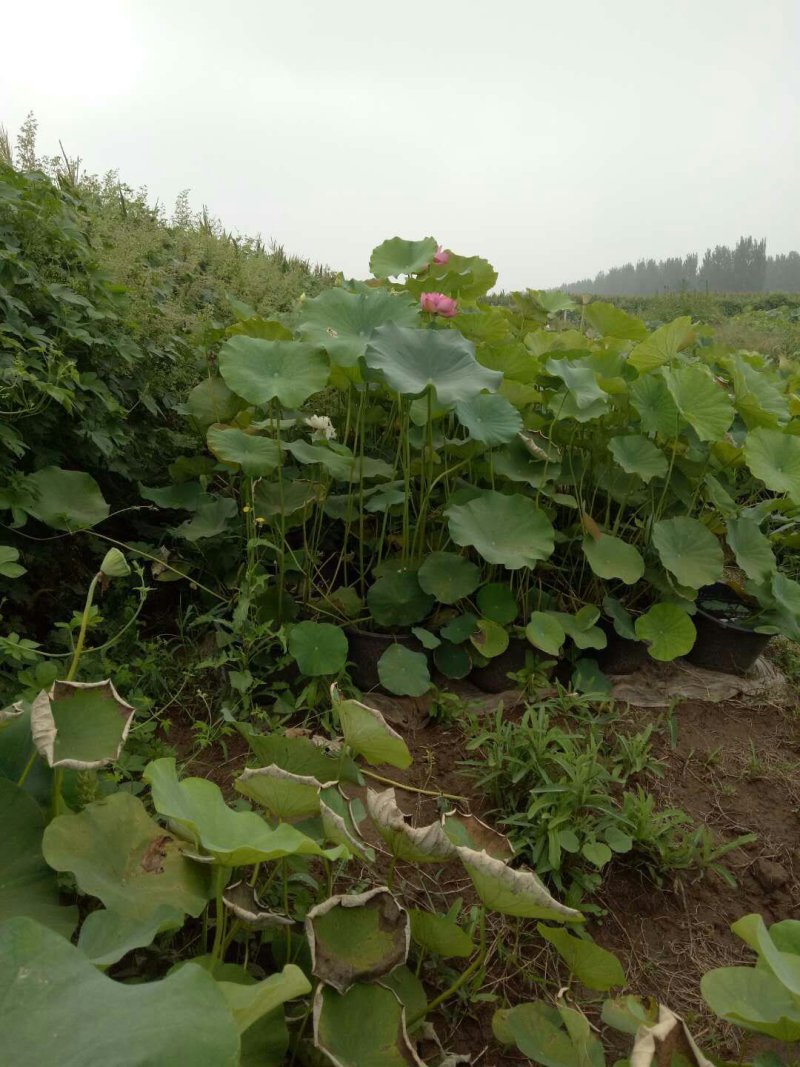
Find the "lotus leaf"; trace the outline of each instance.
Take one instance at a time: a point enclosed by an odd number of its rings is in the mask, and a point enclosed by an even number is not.
[[[78,918],[77,908],[60,906],[57,877],[42,855],[42,838],[45,822],[42,810],[33,798],[14,782],[0,776],[0,825],[3,829],[0,838],[0,923],[12,917],[23,916],[34,919],[67,938],[71,936],[77,924]]]
[[[316,677],[337,674],[343,670],[347,662],[348,646],[347,638],[341,628],[333,624],[305,621],[292,626],[288,639],[288,647],[290,654],[294,657],[301,672],[308,677]]]
[[[106,977],[80,951],[64,939],[29,919],[19,918],[0,924],[0,986],[4,992],[0,1009],[0,1060],[18,1067],[38,1067],[52,1061],[55,1048],[59,1064],[91,1067],[123,1062],[151,1063],[164,1067],[184,1067],[188,1063],[205,1063],[233,1067],[239,1062],[240,1037],[233,1017],[211,974],[191,963],[159,982],[125,984]]]
[[[726,533],[727,541],[734,553],[738,564],[748,577],[759,583],[769,582],[776,569],[776,562],[770,542],[760,529],[757,520],[742,516],[737,518],[729,518],[726,523]]]
[[[588,536],[583,543],[583,551],[593,572],[600,577],[606,579],[618,579],[629,586],[635,583],[643,576],[645,567],[643,558],[636,547],[615,536],[602,532],[596,537]]]
[[[653,525],[652,542],[658,552],[664,567],[674,575],[680,585],[695,589],[712,584],[722,577],[724,560],[720,543],[707,527],[697,519],[685,516],[660,520]]]
[[[433,595],[440,604],[454,604],[459,600],[472,594],[480,583],[480,569],[468,559],[455,553],[436,551],[427,556],[417,572],[418,584],[424,592]]]
[[[90,475],[80,471],[66,470],[51,466],[40,469],[25,479],[25,485],[33,492],[34,502],[24,506],[24,510],[40,521],[56,529],[70,531],[90,528],[109,516],[109,506],[105,501],[97,483]]]
[[[355,700],[346,700],[334,703],[345,741],[352,751],[361,756],[372,764],[388,764],[403,770],[411,765],[412,758],[405,741],[386,721],[379,711]]]
[[[558,620],[545,612],[536,611],[531,614],[530,620],[525,630],[525,635],[530,643],[547,654],[553,656],[559,656],[566,637],[565,631]]]
[[[363,843],[353,817],[350,804],[347,799],[335,785],[321,789],[319,796],[321,819],[326,839],[337,844],[343,845],[363,862],[374,862],[374,851]]]
[[[433,653],[434,662],[437,668],[445,677],[455,680],[465,678],[471,672],[473,665],[469,652],[460,644],[454,644],[449,641],[444,641]]]
[[[547,1067],[605,1067],[605,1059],[601,1042],[593,1033],[587,1019],[582,1013],[561,1003],[556,1007],[541,1001],[533,1001],[497,1011],[493,1017],[492,1025],[495,1036],[502,1044],[514,1045],[528,1058]]]
[[[414,327],[419,318],[419,307],[405,297],[383,289],[376,289],[355,293],[337,287],[324,291],[318,296],[304,302],[300,317],[299,332],[304,340],[315,342],[325,348],[333,364],[344,367],[354,367],[364,354],[367,342],[376,328],[388,322],[394,322],[401,326]]]
[[[467,958],[472,955],[475,948],[472,938],[449,917],[418,909],[412,909],[410,913],[411,937],[424,950],[438,955],[444,959],[453,958]]]
[[[499,913],[513,916],[561,921],[584,922],[581,913],[562,904],[553,898],[538,877],[531,871],[514,869],[483,851],[479,852],[466,847],[456,847],[456,852],[473,882],[480,898],[486,907]]]
[[[238,728],[262,766],[274,764],[297,775],[311,776],[322,782],[340,780],[360,784],[361,780],[357,766],[350,757],[342,755],[331,742],[318,743],[310,738],[299,736],[289,736],[275,732],[264,734],[257,733],[247,723],[239,723]]]
[[[367,602],[371,615],[378,624],[385,627],[398,626],[407,626],[421,621],[430,611],[434,604],[434,597],[420,586],[417,572],[405,568],[382,574],[369,589],[367,595]]]
[[[378,278],[388,278],[415,273],[427,267],[431,262],[438,246],[435,238],[427,237],[417,241],[408,241],[397,236],[383,242],[372,251],[369,266],[373,275]]]
[[[413,651],[398,643],[392,643],[381,655],[377,664],[377,672],[382,686],[388,691],[396,695],[417,697],[423,695],[430,688],[431,680],[426,656],[422,653]]]
[[[43,691],[33,700],[31,714],[31,732],[34,744],[49,766],[82,770],[99,768],[118,760],[128,734],[135,709],[120,697],[112,683],[107,681],[86,683],[57,680],[48,692]]]
[[[642,430],[648,433],[658,433],[671,440],[677,436],[680,423],[680,414],[663,378],[652,374],[641,377],[630,385],[631,404],[640,416]]]
[[[634,434],[612,438],[607,447],[620,467],[628,473],[638,475],[644,482],[649,483],[653,477],[663,477],[668,472],[668,462],[662,451],[645,436],[638,434]]]
[[[694,644],[696,636],[696,630],[691,618],[678,605],[670,603],[659,603],[650,608],[647,612],[636,620],[635,631],[637,638],[648,643],[648,651],[652,658],[662,661],[670,661],[688,653]]]
[[[687,316],[677,319],[658,328],[648,337],[635,346],[629,357],[629,363],[642,374],[667,364],[671,364],[680,350],[690,342],[693,332],[691,317]]]
[[[273,829],[255,812],[235,811],[227,806],[218,785],[206,779],[190,778],[178,781],[174,758],[162,758],[148,764],[141,777],[151,786],[153,803],[157,812],[169,821],[171,826],[197,848],[201,848],[215,862],[224,867],[235,867],[270,861],[293,855],[321,856],[330,860],[347,858],[348,852],[341,846],[328,850],[322,849],[314,840],[288,824],[281,824]]]
[[[281,464],[281,450],[276,440],[236,428],[219,424],[209,427],[206,437],[209,450],[218,460],[230,464],[235,464],[246,476],[255,478],[270,474]]]
[[[366,366],[393,390],[403,396],[415,397],[423,395],[428,388],[432,386],[439,404],[447,408],[471,399],[485,390],[496,391],[502,380],[502,374],[485,369],[475,360],[474,345],[454,330],[420,330],[389,324],[377,328],[368,344],[365,356]]]
[[[312,974],[344,994],[356,982],[373,980],[386,974],[406,961],[410,945],[410,927],[408,914],[387,888],[379,887],[360,894],[334,896],[309,910],[305,920],[306,935],[311,950]]]
[[[522,428],[522,418],[514,406],[505,398],[497,394],[480,394],[456,404],[456,414],[460,422],[468,431],[471,439],[485,444],[490,447],[510,442]]]
[[[630,315],[613,305],[605,302],[595,301],[586,306],[584,313],[587,321],[601,336],[639,341],[643,341],[648,335],[647,329],[643,321]]]
[[[182,927],[185,919],[184,912],[169,905],[163,904],[150,913],[133,916],[106,909],[99,909],[90,913],[83,922],[77,946],[97,967],[108,967],[134,949],[149,946],[160,933],[177,930]]]
[[[777,430],[760,427],[750,432],[744,442],[744,454],[747,465],[754,476],[759,479],[774,492],[786,494],[795,504],[800,504],[800,437],[787,434]]]
[[[291,822],[318,814],[320,809],[319,798],[320,783],[315,777],[296,775],[274,764],[263,768],[245,769],[235,782],[236,790],[254,801],[279,819]]]
[[[665,367],[661,370],[670,393],[680,414],[693,428],[701,441],[720,441],[730,427],[734,416],[734,409],[724,388],[716,382],[707,368],[695,364],[671,370]]]
[[[273,341],[239,335],[228,339],[221,348],[219,354],[219,368],[226,385],[250,404],[264,405],[275,399],[288,408],[298,408],[313,394],[322,390],[328,382],[329,368],[327,359],[315,344],[283,340]]]
[[[210,377],[201,382],[190,391],[186,404],[186,410],[195,421],[202,433],[212,424],[230,422],[245,405],[245,402],[231,391],[220,377]]]
[[[272,911],[259,900],[254,887],[244,881],[240,881],[226,888],[223,894],[223,903],[239,921],[256,930],[283,928],[293,926],[294,922],[291,918]]]
[[[333,1067],[398,1067],[426,1067],[417,1055],[406,1031],[404,1006],[394,991],[378,984],[355,984],[344,995],[321,982],[315,995],[313,1013],[315,1046],[327,1056]]]
[[[507,495],[488,489],[464,505],[451,504],[446,510],[451,538],[460,546],[473,546],[487,562],[502,565],[511,570],[535,566],[536,562],[547,558],[552,554],[554,546],[554,534],[552,525],[544,512],[537,508],[532,500],[519,494]]]
[[[411,826],[397,804],[394,789],[390,788],[379,792],[367,789],[366,806],[368,815],[396,859],[412,863],[444,862],[455,855],[455,849],[440,824],[435,822],[423,827]]]
[[[497,657],[507,650],[509,643],[509,635],[505,628],[499,624],[489,619],[480,619],[477,624],[469,639],[474,648],[486,659],[491,659]]]

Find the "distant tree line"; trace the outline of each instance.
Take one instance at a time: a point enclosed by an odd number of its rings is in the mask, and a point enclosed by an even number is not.
[[[602,296],[645,295],[667,292],[703,291],[708,292],[800,292],[800,253],[794,251],[773,256],[766,254],[766,240],[743,236],[733,248],[721,245],[706,251],[701,261],[697,253],[662,260],[644,259],[600,272],[593,278],[586,278],[558,287],[570,293],[589,293]]]

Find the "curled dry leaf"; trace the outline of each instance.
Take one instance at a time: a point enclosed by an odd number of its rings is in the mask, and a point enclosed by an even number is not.
[[[630,1057],[630,1067],[661,1067],[672,1063],[679,1059],[695,1067],[713,1067],[711,1061],[705,1057],[696,1044],[683,1020],[664,1005],[659,1005],[659,1015],[658,1022],[650,1026],[642,1025],[637,1031]]]
[[[484,851],[496,859],[507,862],[514,858],[514,850],[508,838],[475,816],[454,811],[443,814],[442,821],[444,832],[453,845],[466,847],[478,851]]]
[[[406,961],[410,945],[410,923],[408,914],[386,887],[378,887],[360,894],[336,895],[311,909],[305,919],[305,929],[311,955],[312,973],[343,994],[356,982],[373,980],[387,974]]]
[[[397,859],[412,863],[443,862],[455,856],[456,849],[447,836],[441,824],[433,823],[423,827],[414,827],[408,824],[406,817],[397,805],[394,788],[377,792],[367,789],[366,798],[366,808],[369,816],[381,836]]]
[[[255,930],[262,930],[272,928],[293,926],[294,922],[291,918],[269,910],[259,899],[253,886],[249,885],[243,880],[228,887],[223,894],[223,903],[235,916],[238,920]]]
[[[584,918],[580,912],[565,905],[554,899],[534,872],[510,868],[502,860],[496,859],[486,852],[458,846],[455,851],[473,882],[480,898],[487,908],[511,916],[582,922]]]
[[[0,708],[0,724],[10,721],[17,718],[23,713],[24,709],[21,702],[17,702],[4,708]]]
[[[350,803],[335,784],[321,789],[319,795],[319,807],[322,824],[326,839],[337,844],[343,845],[363,862],[374,862],[375,856],[373,849],[365,845],[360,836],[357,822],[353,815]]]
[[[31,720],[32,739],[39,753],[51,767],[81,770],[97,769],[118,760],[125,742],[136,709],[121,698],[110,680],[89,683],[66,681],[56,681],[49,691],[41,691],[32,703]]]

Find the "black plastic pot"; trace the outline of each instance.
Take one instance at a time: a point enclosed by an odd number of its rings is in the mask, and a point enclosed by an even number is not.
[[[531,645],[525,639],[512,637],[505,652],[492,659],[483,667],[474,667],[468,678],[477,688],[487,693],[499,693],[513,688],[514,684],[508,677],[509,673],[520,671],[525,667],[526,659],[526,651],[531,650]]]
[[[721,582],[700,590],[697,611],[693,619],[697,632],[695,644],[686,658],[693,664],[707,669],[743,675],[750,671],[771,640],[772,635],[758,633],[733,621],[708,612],[699,606],[706,599],[730,604],[733,608],[743,603],[731,588]]]
[[[352,679],[359,688],[365,691],[381,686],[377,670],[378,661],[385,651],[394,643],[400,644],[412,651],[423,653],[427,657],[428,653],[420,641],[411,634],[389,634],[365,631],[353,628],[347,631],[349,646],[349,660],[352,664],[351,673]]]

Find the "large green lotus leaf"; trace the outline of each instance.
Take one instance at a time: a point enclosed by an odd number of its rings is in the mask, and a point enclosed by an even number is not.
[[[645,567],[643,558],[636,547],[613,535],[600,533],[599,537],[587,536],[583,542],[583,550],[593,572],[601,578],[621,580],[625,584],[632,585],[643,576]]]
[[[473,882],[479,897],[487,908],[509,916],[564,921],[584,922],[584,918],[581,913],[558,902],[533,872],[511,868],[504,862],[491,856],[486,852],[480,852],[464,847],[457,847],[456,852]]]
[[[162,487],[149,487],[139,484],[139,490],[143,499],[151,501],[160,507],[178,510],[196,511],[202,504],[207,503],[211,499],[199,481],[189,481],[181,483]]]
[[[501,384],[502,374],[483,368],[475,358],[474,345],[454,330],[426,330],[401,327],[391,323],[378,328],[370,339],[364,358],[369,369],[392,389],[403,396],[420,397],[429,387],[433,387],[438,404],[448,408],[477,396],[484,390],[495,392]]]
[[[285,481],[281,484],[262,479],[257,483],[253,497],[253,510],[254,516],[271,520],[280,515],[291,516],[324,498],[325,488],[319,483],[301,480]]]
[[[624,971],[618,959],[610,952],[588,939],[579,937],[561,928],[548,927],[538,923],[537,928],[540,935],[555,947],[571,972],[587,988],[602,992],[606,992],[615,986],[623,987],[627,984]]]
[[[276,860],[292,855],[322,856],[330,860],[347,858],[347,851],[341,847],[324,851],[314,840],[288,824],[281,824],[273,829],[255,812],[235,811],[227,806],[218,785],[206,779],[191,778],[178,781],[174,758],[162,758],[148,764],[141,777],[151,786],[153,803],[156,810],[190,841],[224,867],[235,867]]]
[[[59,816],[48,825],[43,838],[43,855],[54,870],[72,872],[81,892],[99,898],[106,907],[121,916],[138,919],[152,915],[160,906],[167,906],[195,916],[202,912],[211,894],[209,870],[187,859],[174,839],[148,815],[141,801],[128,793],[119,792],[93,802],[79,813]]]
[[[305,995],[311,992],[312,986],[299,966],[289,963],[279,973],[275,973],[258,982],[250,983],[223,981],[218,981],[217,986],[224,997],[230,1010],[240,1034],[242,1034],[266,1015],[281,1007],[286,1002]]]
[[[635,634],[638,639],[648,643],[648,650],[651,657],[660,661],[670,661],[688,653],[693,646],[696,638],[696,631],[693,621],[678,605],[671,603],[659,603],[652,607],[635,621]]]
[[[263,767],[274,764],[294,774],[313,777],[322,782],[345,781],[361,785],[361,779],[357,766],[349,756],[342,758],[339,752],[328,749],[306,737],[292,737],[276,732],[265,734],[257,733],[248,723],[238,723],[238,729]]]
[[[411,929],[411,937],[425,951],[434,953],[444,959],[455,958],[467,958],[471,956],[475,948],[472,938],[448,916],[413,908],[410,913]]]
[[[23,505],[23,509],[42,522],[56,529],[71,531],[90,528],[109,516],[109,506],[105,501],[97,483],[90,475],[79,471],[65,470],[51,466],[39,470],[25,479],[25,484],[33,493],[33,503]]]
[[[276,440],[256,434],[244,431],[237,428],[217,424],[209,427],[206,437],[208,448],[217,459],[228,464],[235,464],[247,477],[260,477],[272,473],[281,463],[281,450]]]
[[[79,949],[98,967],[108,967],[134,949],[149,946],[160,933],[177,930],[182,927],[185,919],[184,912],[168,905],[160,905],[155,911],[142,915],[131,916],[105,909],[99,909],[90,913],[83,922],[78,942]]]
[[[418,582],[423,592],[433,595],[440,604],[453,604],[464,597],[470,596],[480,584],[480,569],[468,559],[455,553],[447,552],[433,552],[424,560],[417,573]]]
[[[548,400],[547,405],[557,421],[569,419],[582,423],[601,417],[608,412],[608,403],[605,395],[584,406],[579,405],[574,394],[566,388],[552,394]]]
[[[643,321],[625,312],[611,304],[603,302],[591,302],[585,309],[584,313],[587,323],[600,334],[606,337],[641,341],[647,337],[647,329]]]
[[[660,375],[643,375],[630,385],[630,398],[633,406],[640,416],[642,430],[648,433],[658,433],[667,438],[676,438],[680,424],[680,415],[664,379]]]
[[[502,565],[511,570],[535,566],[537,561],[549,558],[554,548],[554,533],[552,525],[544,512],[538,508],[530,498],[517,494],[505,495],[492,490],[483,492],[465,504],[459,505],[451,504],[446,510],[450,535],[457,545],[474,547],[487,562]]]
[[[621,468],[628,473],[638,475],[643,481],[648,482],[654,477],[663,477],[667,473],[668,463],[664,453],[644,435],[634,434],[611,438],[608,444],[608,448]]]
[[[654,524],[652,532],[652,543],[658,552],[664,567],[674,575],[680,585],[695,589],[712,584],[722,577],[724,560],[721,546],[718,540],[703,523],[693,517],[683,516],[659,521]]]
[[[427,692],[431,684],[427,658],[423,653],[413,651],[398,643],[392,643],[381,655],[377,664],[378,677],[384,689],[395,695],[418,697]]]
[[[447,641],[457,644],[467,641],[476,628],[478,620],[473,614],[468,612],[457,616],[449,621],[441,628],[440,635]]]
[[[437,669],[446,677],[453,680],[458,680],[467,677],[471,671],[473,666],[469,652],[463,645],[454,644],[446,640],[433,651],[433,659]]]
[[[315,344],[291,341],[272,341],[243,336],[236,336],[226,341],[219,351],[220,373],[230,389],[251,404],[264,405],[275,399],[288,408],[298,408],[313,394],[325,388],[328,382],[329,368],[327,359]]]
[[[83,683],[57,680],[49,691],[41,691],[31,704],[31,735],[38,752],[50,767],[63,767],[78,770],[98,769],[119,759],[136,709],[121,698],[110,681]]]
[[[315,777],[296,775],[273,764],[265,767],[245,769],[234,783],[236,790],[254,801],[279,819],[292,822],[319,814],[320,809],[319,794],[321,784]]]
[[[563,359],[549,359],[545,365],[547,373],[562,380],[578,409],[585,409],[599,401],[605,403],[606,395],[598,384],[597,379],[590,365],[583,359]]]
[[[502,396],[495,394],[480,394],[456,404],[456,414],[460,422],[468,431],[471,439],[481,442],[491,447],[511,441],[522,428],[522,418],[514,406]]]
[[[205,431],[213,423],[228,423],[245,406],[245,402],[231,391],[220,377],[212,377],[201,382],[190,391],[186,404],[186,411],[194,420],[201,431]]]
[[[482,616],[502,625],[507,625],[515,621],[519,612],[519,604],[515,595],[506,583],[487,583],[479,589],[476,599],[477,604]]]
[[[285,451],[289,451],[297,462],[303,464],[320,464],[337,480],[350,482],[357,481],[363,476],[364,481],[376,478],[391,478],[394,469],[385,461],[371,457],[356,457],[345,445],[313,443],[300,439],[283,443]]]
[[[192,963],[159,982],[124,984],[108,978],[66,940],[29,919],[11,919],[0,926],[0,1061],[16,1067],[37,1067],[54,1061],[65,1067],[107,1067],[112,1064],[158,1065],[162,1067],[184,1067],[188,1062],[233,1067],[239,1063],[240,1038],[235,1021],[212,976]]]
[[[470,642],[479,654],[488,660],[503,654],[507,650],[509,643],[509,636],[507,630],[500,624],[489,619],[479,619],[469,638]]]
[[[737,408],[749,426],[765,425],[770,426],[787,422],[789,418],[788,397],[773,377],[774,373],[767,363],[757,367],[753,366],[741,355],[732,356],[733,382]]]
[[[334,703],[344,740],[351,750],[372,764],[388,764],[403,770],[412,764],[412,758],[406,742],[387,722],[378,710],[352,699]]]
[[[493,1017],[492,1024],[494,1035],[501,1044],[514,1045],[530,1060],[548,1067],[605,1067],[605,1058],[601,1042],[592,1032],[588,1021],[580,1011],[563,1005],[557,1008],[541,1000],[516,1005],[511,1008],[498,1010]]]
[[[366,808],[370,819],[396,859],[411,863],[441,863],[455,856],[455,851],[440,822],[434,822],[420,827],[409,824],[397,804],[394,787],[378,792],[368,789],[366,796]]]
[[[329,623],[305,621],[292,626],[288,639],[288,650],[295,659],[301,672],[308,677],[315,677],[338,674],[344,669],[347,660],[348,640],[340,627]]]
[[[735,555],[738,564],[749,578],[759,583],[768,582],[776,570],[776,562],[770,542],[761,530],[756,519],[742,516],[737,518],[728,518],[726,522],[726,535],[728,543]]]
[[[525,630],[525,634],[529,642],[535,647],[552,656],[559,656],[566,637],[565,631],[558,620],[545,612],[536,611],[531,614],[530,620]]]
[[[369,267],[374,277],[383,278],[397,277],[414,273],[423,269],[431,262],[438,246],[435,238],[427,237],[417,241],[406,240],[399,237],[394,237],[383,242],[373,250],[370,258]]]
[[[387,889],[380,887],[363,893],[333,896],[311,909],[305,917],[305,930],[311,953],[312,974],[343,994],[356,982],[376,980],[406,962],[410,944],[410,926],[408,914]]]
[[[648,372],[666,364],[670,364],[677,354],[691,339],[693,330],[691,316],[684,316],[664,325],[654,331],[651,335],[634,347],[627,361],[641,373]]]
[[[315,1046],[324,1053],[335,1067],[424,1067],[406,1033],[405,1010],[401,1001],[394,991],[379,984],[356,983],[345,994],[341,994],[331,987],[320,982],[315,996],[313,1013]]]
[[[413,625],[427,616],[434,604],[434,597],[422,589],[415,571],[405,568],[381,575],[367,592],[367,603],[372,617],[379,625],[388,627]]]
[[[732,931],[757,953],[763,963],[795,997],[800,996],[800,956],[794,951],[783,951],[774,941],[761,916],[757,914],[749,914],[738,920],[731,927]],[[785,933],[790,937],[792,950],[797,947],[797,940],[791,936],[791,926],[788,931],[784,928]]]
[[[199,506],[193,518],[184,522],[173,531],[175,535],[193,543],[206,538],[213,537],[228,530],[229,522],[237,512],[236,501],[230,497],[215,497]]]
[[[375,856],[373,849],[365,845],[361,838],[349,802],[336,785],[320,789],[319,798],[321,820],[326,839],[335,843],[343,845],[364,863],[374,862]]]
[[[0,777],[0,901],[0,923],[15,916],[26,916],[69,938],[77,925],[78,915],[76,907],[60,907],[57,879],[55,873],[42,857],[42,838],[45,822],[42,810],[33,798],[20,787],[8,779]]]
[[[665,367],[661,370],[670,393],[681,416],[692,426],[700,440],[716,442],[722,439],[733,421],[734,409],[724,388],[716,382],[706,367],[691,365],[673,370]]]
[[[728,967],[710,970],[701,979],[702,996],[709,1006],[718,1016],[743,1028],[763,1033],[786,1042],[800,1041],[800,1005],[797,998],[769,970],[749,967]]]
[[[439,292],[466,301],[474,301],[483,296],[496,284],[498,274],[487,260],[477,256],[465,257],[450,253],[447,264],[431,263],[429,269],[423,274],[406,282],[404,287],[415,296],[420,296],[424,292]]]
[[[383,289],[373,289],[365,292],[353,293],[337,287],[325,291],[315,298],[305,301],[301,310],[299,331],[303,339],[315,342],[326,349],[333,364],[346,367],[354,367],[364,354],[367,342],[376,328],[388,322],[394,322],[401,326],[414,327],[419,318],[419,307],[405,297]]]
[[[539,455],[533,455],[520,436],[493,455],[493,467],[495,475],[504,477],[514,482],[522,482],[533,488],[541,488],[549,482],[556,482],[561,472],[561,464],[559,460],[548,457],[546,453]]]
[[[746,463],[752,474],[774,492],[787,494],[794,503],[800,504],[800,436],[789,435],[778,430],[759,427],[748,434],[744,442],[744,454]]]

